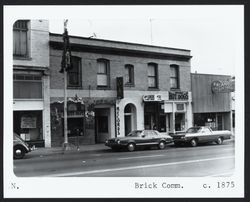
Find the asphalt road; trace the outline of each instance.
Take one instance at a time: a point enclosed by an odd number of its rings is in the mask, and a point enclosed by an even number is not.
[[[48,156],[31,156],[27,158],[19,160],[14,160],[14,173],[19,177],[36,177],[34,176],[45,177],[71,177],[75,176],[82,177],[191,177],[220,176],[230,176],[234,171],[235,153],[234,146],[234,142],[224,142],[223,145],[212,144],[195,147],[176,147],[172,145],[167,146],[165,150],[152,149],[133,151],[135,152],[115,152],[108,148],[104,150],[96,151],[84,151],[76,153],[60,154],[56,154]]]

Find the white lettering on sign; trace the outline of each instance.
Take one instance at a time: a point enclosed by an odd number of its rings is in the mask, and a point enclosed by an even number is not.
[[[231,81],[221,81],[217,80],[219,81],[213,81],[211,85],[212,92],[215,93],[227,93],[235,91],[235,82],[230,80]]]
[[[143,97],[143,101],[147,102],[148,101],[162,101],[162,99],[161,95],[144,95]]]
[[[188,92],[169,92],[169,100],[188,100]]]

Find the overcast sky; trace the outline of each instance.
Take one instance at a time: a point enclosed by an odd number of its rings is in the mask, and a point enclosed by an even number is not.
[[[242,44],[243,40],[243,7],[237,6],[153,6],[139,7],[135,6],[131,7],[96,7],[85,6],[71,9],[71,13],[63,17],[68,18],[68,30],[70,35],[89,37],[95,33],[97,39],[104,39],[153,45],[177,48],[187,49],[191,50],[191,54],[193,57],[191,61],[191,72],[218,74],[235,75],[235,71],[243,48]],[[56,19],[50,19],[50,32],[55,33],[63,33],[63,18]]]

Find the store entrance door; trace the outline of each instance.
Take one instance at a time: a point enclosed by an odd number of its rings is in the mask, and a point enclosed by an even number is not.
[[[184,131],[185,129],[185,113],[176,113],[175,116],[175,131]]]

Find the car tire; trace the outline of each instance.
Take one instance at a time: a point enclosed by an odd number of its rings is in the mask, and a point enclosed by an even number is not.
[[[216,141],[217,144],[220,145],[223,143],[223,140],[220,136]]]
[[[21,159],[25,156],[25,152],[23,148],[20,146],[15,146],[13,151],[14,159]]]
[[[192,147],[196,147],[198,143],[196,139],[192,139],[190,142],[190,144]]]
[[[165,142],[161,141],[160,143],[159,141],[158,148],[161,150],[165,149],[165,145],[166,147]]]
[[[132,152],[133,151],[135,150],[135,144],[133,143],[129,143],[127,146],[128,151]]]

